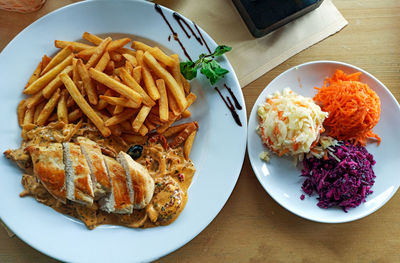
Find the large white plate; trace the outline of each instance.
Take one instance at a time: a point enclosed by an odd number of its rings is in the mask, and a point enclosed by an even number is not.
[[[156,259],[173,251],[187,243],[203,230],[214,218],[222,208],[233,190],[241,169],[245,153],[247,125],[245,109],[238,111],[243,127],[236,125],[222,100],[203,77],[192,81],[192,88],[199,98],[191,108],[193,115],[191,119],[198,121],[200,127],[191,155],[197,169],[193,182],[189,191],[189,199],[186,207],[176,222],[168,226],[149,229],[131,229],[114,226],[102,226],[91,231],[78,221],[60,214],[30,198],[21,198],[17,195],[22,191],[20,170],[4,157],[0,159],[1,166],[0,187],[0,216],[9,228],[23,240],[36,249],[52,257],[68,262],[116,262],[147,261]],[[79,40],[84,31],[98,34],[119,33],[137,36],[151,43],[157,43],[166,50],[176,53],[184,60],[185,56],[175,40],[168,41],[170,31],[159,14],[155,12],[153,3],[129,1],[90,1],[77,3],[58,10],[40,19],[28,27],[12,40],[0,55],[0,76],[1,82],[0,114],[1,118],[0,133],[0,149],[18,148],[21,140],[16,115],[16,106],[22,98],[22,90],[32,72],[43,54],[53,55],[56,51],[53,44],[55,39],[66,40]],[[178,25],[172,18],[173,11],[163,8],[164,13],[179,35],[189,54],[194,58],[207,50],[193,38],[187,39]],[[243,107],[244,105],[243,95],[233,69],[226,59],[222,57],[221,64],[231,72],[225,78],[219,85],[224,95],[229,93],[222,87],[224,82],[231,87]],[[212,50],[217,45],[205,32],[201,31]]]
[[[339,62],[327,61],[317,61],[303,64],[287,70],[272,81],[262,92],[254,105],[249,119],[248,130],[248,152],[252,167],[259,181],[272,198],[285,208],[297,215],[310,220],[328,223],[340,223],[359,219],[372,213],[385,204],[394,194],[399,187],[400,181],[398,174],[400,167],[400,156],[398,152],[400,148],[400,142],[398,138],[398,132],[400,128],[400,107],[396,100],[387,88],[378,80],[366,71],[351,65]],[[260,160],[259,153],[265,149],[256,131],[258,121],[256,112],[259,105],[263,103],[267,95],[277,91],[282,91],[285,87],[289,87],[300,95],[312,97],[317,93],[314,87],[321,87],[325,78],[332,75],[336,69],[340,69],[347,73],[362,71],[361,81],[368,84],[378,95],[381,101],[381,112],[380,121],[373,130],[383,139],[380,145],[368,144],[367,149],[374,157],[376,161],[374,168],[376,180],[372,189],[374,193],[368,196],[365,203],[356,208],[350,209],[347,214],[340,208],[321,209],[317,205],[316,196],[308,197],[300,201],[300,195],[305,193],[300,189],[304,178],[300,177],[301,171],[294,166],[291,159],[272,156],[270,163],[266,163]]]

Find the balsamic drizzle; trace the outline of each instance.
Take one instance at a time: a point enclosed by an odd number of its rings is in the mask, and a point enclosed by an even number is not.
[[[193,24],[199,34],[207,49],[210,55],[211,53],[212,55],[212,53],[207,43],[204,39],[203,36],[200,31],[196,24],[192,21]]]
[[[237,125],[242,126],[242,124],[240,120],[239,116],[236,111],[236,110],[229,97],[227,95],[227,100],[225,100],[225,99],[218,88],[216,86],[215,89],[218,93],[224,102],[227,107],[230,111]]]
[[[173,34],[174,40],[178,42],[182,49],[186,57],[191,61],[192,61],[191,57],[190,56],[187,52],[185,47],[183,45],[179,38],[177,33],[176,33],[167,19],[164,14],[161,8],[158,4],[154,4],[154,7],[156,11],[160,14],[170,29],[171,33]]]
[[[201,46],[202,45],[203,45],[202,39],[198,36],[195,33],[192,28],[178,13],[174,12],[173,15],[174,19],[177,21],[181,28],[185,33],[188,39],[189,38],[190,40],[191,36],[187,31],[183,25],[184,24],[185,24],[186,28],[188,28],[193,36],[194,36]],[[183,21],[183,24],[182,23]]]
[[[225,88],[227,89],[233,99],[235,103],[236,108],[239,110],[243,109],[242,108],[242,107],[238,101],[236,97],[232,91],[230,87],[229,87],[224,83]]]

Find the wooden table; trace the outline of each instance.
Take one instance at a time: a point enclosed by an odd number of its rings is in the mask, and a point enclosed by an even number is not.
[[[324,224],[311,222],[294,215],[277,204],[264,190],[257,180],[251,168],[249,160],[246,156],[239,180],[231,196],[223,209],[210,225],[200,234],[184,247],[160,260],[164,262],[338,262],[400,262],[400,226],[398,216],[400,209],[400,199],[398,193],[383,207],[373,214],[358,221],[342,224]],[[276,76],[290,67],[312,60],[336,60],[354,64],[373,74],[389,88],[399,102],[400,98],[400,2],[396,0],[364,0],[360,1],[334,0],[335,5],[349,22],[348,26],[339,33],[298,54],[264,75],[243,89],[248,114],[262,89]],[[49,0],[39,12],[25,15],[0,11],[0,50],[24,28],[46,13],[75,1],[71,0],[63,1]],[[5,230],[0,228],[0,262],[51,262],[55,261],[28,246],[17,237],[9,238]],[[166,6],[179,5],[178,1],[162,1]]]

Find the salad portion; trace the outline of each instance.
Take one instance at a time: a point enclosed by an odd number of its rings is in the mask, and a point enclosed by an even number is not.
[[[374,193],[371,189],[375,181],[375,175],[373,169],[375,162],[373,157],[365,147],[369,141],[380,143],[381,138],[371,130],[379,122],[380,112],[380,100],[378,96],[367,84],[360,82],[361,73],[347,74],[340,70],[336,70],[332,77],[326,78],[321,88],[314,88],[318,91],[314,98],[305,97],[295,93],[288,88],[268,96],[263,104],[259,106],[257,111],[259,124],[257,130],[267,150],[260,154],[261,159],[269,161],[270,152],[280,156],[292,156],[296,165],[301,169],[301,175],[305,180],[302,185],[303,194],[299,198],[305,200],[305,194],[309,196],[317,194],[318,206],[322,208],[339,207],[346,211],[363,203],[368,195]]]

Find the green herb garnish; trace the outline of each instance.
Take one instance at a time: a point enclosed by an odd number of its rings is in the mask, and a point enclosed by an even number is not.
[[[226,75],[229,71],[221,67],[221,65],[214,59],[221,56],[232,49],[231,47],[223,45],[219,45],[212,54],[207,55],[203,53],[199,57],[199,59],[194,62],[190,61],[180,63],[180,69],[182,74],[186,79],[191,80],[197,76],[197,71],[200,67],[200,72],[207,77],[212,85],[213,85]]]

